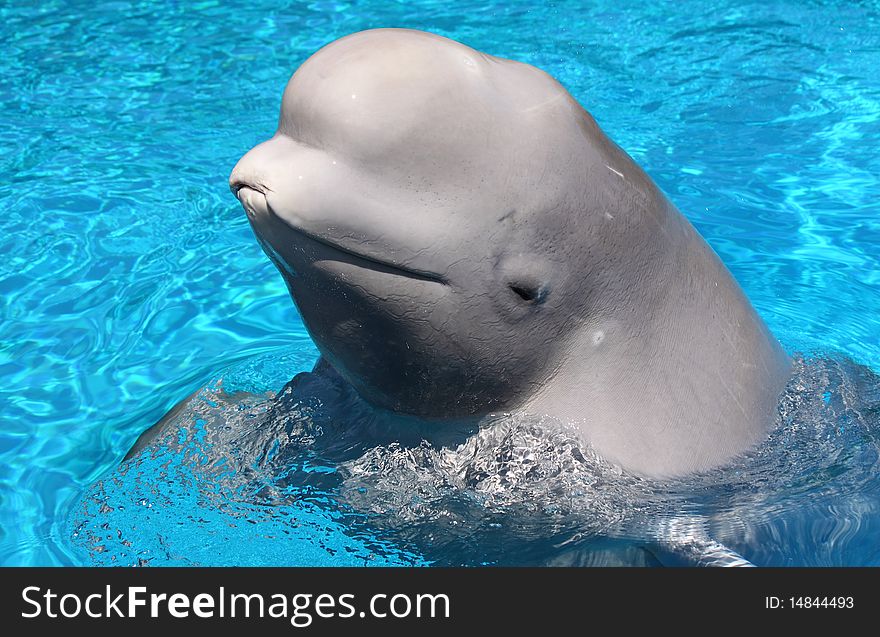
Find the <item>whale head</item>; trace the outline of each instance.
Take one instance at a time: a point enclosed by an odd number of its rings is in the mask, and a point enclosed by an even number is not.
[[[324,358],[368,401],[379,407],[431,419],[462,418],[511,408],[553,374],[553,361],[594,299],[583,289],[584,242],[564,239],[570,232],[587,233],[594,218],[580,215],[577,228],[571,228],[572,212],[600,196],[589,189],[587,172],[606,161],[585,137],[594,134],[595,123],[553,78],[530,65],[492,57],[440,36],[402,29],[382,29],[358,33],[335,41],[314,54],[295,72],[284,92],[277,133],[245,154],[231,173],[230,186],[244,208],[261,246],[282,274],[305,325]]]

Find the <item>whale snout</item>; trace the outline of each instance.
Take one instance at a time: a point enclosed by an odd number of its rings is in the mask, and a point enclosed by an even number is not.
[[[229,186],[232,193],[240,202],[251,221],[255,221],[268,215],[270,211],[266,196],[272,191],[259,167],[265,163],[258,153],[257,149],[253,149],[242,157],[234,168],[229,178]]]
[[[238,182],[230,185],[233,193],[240,202],[251,220],[269,215],[270,211],[265,192],[258,186]]]
[[[240,158],[230,174],[228,183],[232,194],[236,196],[248,212],[262,212],[266,207],[266,197],[274,191],[270,184],[278,177],[277,170],[273,171],[272,167],[285,163],[286,156],[289,152],[289,146],[284,139],[276,137],[257,145]]]

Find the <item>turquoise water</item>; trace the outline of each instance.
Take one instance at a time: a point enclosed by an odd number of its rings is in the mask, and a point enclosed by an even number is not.
[[[302,480],[269,501],[247,481],[210,481],[186,453],[144,461],[139,474],[107,479],[137,436],[183,397],[224,377],[251,391],[278,390],[293,374],[310,368],[316,355],[279,276],[260,250],[225,180],[240,155],[274,131],[282,88],[292,71],[319,46],[350,32],[381,26],[425,28],[487,52],[536,64],[558,78],[611,136],[642,165],[715,248],[788,351],[821,352],[880,371],[880,46],[880,10],[875,3],[829,2],[525,2],[254,2],[11,2],[0,6],[0,149],[2,218],[0,273],[0,564],[179,563],[499,563],[505,518],[479,515],[459,501],[467,485],[451,496],[418,491],[426,506],[412,507],[413,496],[390,485],[414,484],[415,470],[396,481],[370,482],[367,467],[403,467],[394,449],[367,451],[361,459],[343,458],[345,481]],[[870,375],[848,364],[819,378],[805,370],[803,381],[831,410],[806,437],[783,427],[776,440],[791,443],[798,464],[767,492],[795,494],[771,500],[777,522],[740,524],[792,540],[747,556],[768,563],[873,563],[878,560],[877,391]],[[444,510],[456,512],[460,541],[432,556],[431,539],[450,527],[416,523],[418,514],[438,520]],[[729,523],[710,517],[709,530],[745,555],[749,548]],[[452,486],[461,458],[426,454],[425,461]],[[638,502],[666,487],[626,483],[617,490]],[[337,465],[306,462],[299,454],[300,475],[334,475]],[[525,553],[560,541],[532,532],[518,547]],[[492,512],[523,504],[493,486]],[[744,485],[722,480],[732,500],[748,506]],[[605,513],[624,507],[610,492],[592,503]],[[180,490],[182,479],[159,480],[160,470],[210,485]],[[585,523],[553,530],[569,538],[588,535]],[[102,545],[101,528],[128,542],[128,546]],[[817,510],[786,525],[780,512],[813,509]],[[562,561],[548,548],[532,562]],[[110,504],[94,507],[96,482]],[[221,410],[199,415],[193,423],[228,414]],[[597,528],[605,531],[618,521],[609,514]],[[386,519],[405,508],[407,524]],[[359,489],[383,497],[366,503]],[[786,414],[804,413],[805,398]],[[196,426],[180,446],[191,449]],[[592,554],[613,549],[599,542]]]

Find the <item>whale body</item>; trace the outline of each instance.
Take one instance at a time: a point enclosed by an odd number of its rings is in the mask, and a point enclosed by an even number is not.
[[[790,371],[789,359],[716,254],[638,165],[605,135],[584,108],[553,77],[530,65],[490,56],[438,35],[403,29],[378,29],[350,35],[325,46],[298,68],[285,89],[277,133],[242,157],[231,174],[230,187],[245,209],[258,241],[282,274],[305,325],[321,353],[320,369],[332,370],[374,407],[436,425],[478,419],[497,412],[533,412],[575,424],[583,438],[601,455],[631,471],[652,476],[676,476],[715,467],[744,452],[766,435]]]

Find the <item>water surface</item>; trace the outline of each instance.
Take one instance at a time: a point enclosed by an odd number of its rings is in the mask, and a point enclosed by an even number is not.
[[[259,508],[260,523],[229,527],[220,505],[277,506],[228,496],[226,481],[205,484],[223,497],[191,502],[200,492],[146,472],[141,483],[147,491],[166,485],[167,530],[131,538],[127,553],[109,543],[104,552],[86,548],[96,539],[139,525],[130,484],[108,491],[114,468],[140,432],[184,396],[229,375],[253,376],[252,392],[277,391],[297,372],[310,369],[316,354],[278,276],[260,251],[225,179],[239,156],[274,131],[282,88],[293,70],[317,48],[346,33],[382,25],[429,29],[490,53],[536,64],[558,78],[659,184],[719,253],[784,346],[819,361],[803,373],[808,392],[793,412],[813,420],[783,424],[766,464],[766,518],[739,523],[729,511],[753,505],[732,472],[713,479],[732,489],[729,508],[712,489],[709,505],[679,501],[679,510],[697,507],[695,518],[715,538],[758,563],[877,563],[868,538],[876,537],[876,388],[866,368],[880,370],[880,75],[880,13],[873,3],[799,2],[527,2],[105,2],[6,2],[0,9],[0,163],[2,167],[0,233],[0,564],[87,564],[115,558],[163,563],[455,563],[588,560],[597,554],[643,558],[616,543],[571,549],[549,537],[514,540],[466,507],[469,534],[431,534],[431,526],[397,529],[380,507],[372,521],[349,488],[370,475],[363,467],[334,486],[322,483],[324,501],[283,510]],[[275,537],[287,515],[305,521],[286,543],[260,539],[260,551],[209,541],[220,526],[239,529],[229,539],[256,542],[258,534]],[[592,494],[625,519],[640,519],[620,502],[652,502],[622,485]],[[99,478],[113,500],[113,512],[95,513],[73,537]],[[777,548],[747,553],[754,527],[758,537],[778,537]],[[407,492],[366,484],[368,493],[386,492],[390,507]],[[547,432],[523,437],[525,447],[548,436],[563,449],[572,445]],[[601,515],[583,529],[619,534]],[[442,535],[452,542],[431,556],[424,546]],[[797,451],[784,468],[775,456],[790,443]],[[821,382],[809,370],[838,369],[848,370]],[[855,433],[842,414],[861,413]],[[392,463],[397,451],[388,448],[375,461]],[[174,548],[162,553],[160,537],[170,538]],[[402,486],[414,478],[404,462]],[[182,521],[188,535],[169,533]],[[455,486],[467,495],[479,483]],[[691,492],[678,486],[670,500]],[[559,537],[578,535],[566,526]]]

